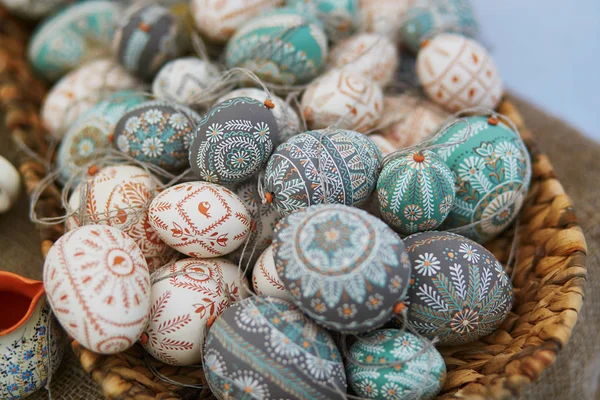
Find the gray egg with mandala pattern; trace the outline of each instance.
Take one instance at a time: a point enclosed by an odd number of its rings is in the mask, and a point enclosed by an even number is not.
[[[413,267],[413,272],[408,294],[408,324],[420,334],[429,339],[437,338],[440,346],[457,345],[471,342],[495,331],[511,311],[513,300],[513,286],[502,266],[492,253],[479,244],[465,237],[449,232],[424,232],[409,236],[404,242]],[[395,320],[399,325],[402,321]]]
[[[269,297],[251,297],[238,302],[226,309],[210,328],[205,345],[204,360],[206,375],[212,391],[220,399],[252,400],[257,399],[283,399],[312,400],[345,399],[347,386],[345,372],[340,353],[328,332],[314,323],[292,304],[280,299]]]
[[[156,100],[143,103],[124,114],[115,127],[114,134],[116,146],[122,152],[140,161],[156,165],[170,172],[179,172],[187,166],[187,156],[194,127],[200,119],[199,114],[187,107]]]
[[[270,158],[265,171],[264,182],[264,190],[272,195],[272,204],[283,216],[307,207],[323,203],[340,204],[356,206],[365,202],[375,188],[381,165],[382,155],[376,144],[366,136],[357,132],[340,129],[331,131],[323,130],[311,131],[296,135],[278,147]]]
[[[190,146],[189,159],[192,170],[203,180],[209,182],[223,184],[241,183],[257,175],[267,161],[273,150],[280,140],[279,129],[277,122],[272,112],[262,102],[246,97],[237,97],[223,102],[217,105],[200,121]]]
[[[315,321],[329,329],[347,334],[366,332],[377,328],[388,322],[393,317],[397,307],[405,298],[411,271],[411,265],[403,243],[399,236],[382,221],[359,209],[342,205],[317,205],[293,213],[282,219],[276,228],[273,244],[275,265],[280,279],[296,305]]]

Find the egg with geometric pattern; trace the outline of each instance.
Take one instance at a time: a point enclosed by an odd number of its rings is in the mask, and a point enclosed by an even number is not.
[[[319,400],[346,399],[346,378],[341,355],[333,339],[326,330],[318,326],[291,303],[277,298],[255,296],[235,303],[224,311],[216,320],[208,332],[204,352],[204,364],[207,378],[212,390],[218,398],[247,400],[256,399],[280,399]]]
[[[455,34],[444,33],[436,36],[421,47],[417,57],[416,69],[419,81],[430,99],[451,112],[455,112],[472,107],[483,107],[493,109],[498,105],[502,97],[503,91],[502,80],[494,61],[485,48],[475,41],[466,37]]]
[[[426,400],[433,399],[442,388],[446,375],[446,367],[443,359],[432,343],[405,330],[393,329],[381,329],[358,337],[354,343],[350,346],[349,355],[346,359],[346,371],[349,385],[359,397],[368,399],[413,400]]]
[[[486,115],[479,115],[464,118],[470,124],[458,123],[448,128],[432,143],[438,147],[433,150],[453,172],[457,179],[455,200],[448,216],[441,227],[442,230],[451,230],[481,243],[489,241],[508,227],[517,216],[524,202],[531,178],[531,162],[529,154],[519,134],[510,126],[494,117],[490,118]]]
[[[299,11],[317,17],[323,24],[328,38],[334,42],[338,41],[348,36],[356,29],[358,21],[358,0],[313,0],[309,1],[303,0],[286,0],[286,6],[294,8]]]
[[[492,253],[479,244],[465,237],[449,232],[422,232],[410,236],[403,240],[412,266],[412,276],[407,296],[408,314],[407,322],[413,330],[431,340],[436,337],[440,346],[460,345],[474,341],[495,331],[508,315],[513,305],[513,288],[510,278]],[[394,322],[400,326],[403,321],[398,317]]]

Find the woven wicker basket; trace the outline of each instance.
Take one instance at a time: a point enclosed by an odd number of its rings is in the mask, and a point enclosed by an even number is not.
[[[514,269],[515,304],[512,312],[496,332],[474,343],[441,350],[449,370],[441,398],[501,399],[515,397],[522,387],[537,379],[544,370],[550,366],[569,339],[582,303],[585,278],[586,244],[570,200],[557,180],[547,157],[538,151],[531,132],[527,130],[521,117],[510,101],[505,100],[498,110],[512,119],[529,149],[533,163],[533,176],[530,190],[521,215]],[[24,144],[39,156],[23,152],[19,160],[19,168],[29,195],[46,173],[42,161],[50,150],[39,116],[39,110],[46,88],[31,74],[25,55],[28,28],[0,8],[0,105],[6,116],[5,124],[15,141]],[[183,389],[158,378],[151,368],[172,380],[188,384],[201,384],[204,378],[201,370],[167,366],[145,356],[139,345],[119,355],[105,356],[94,354],[73,341],[72,347],[83,367],[101,387],[108,399],[155,399],[210,398],[209,390]],[[45,191],[36,207],[38,215],[47,217],[60,215],[61,211],[58,188],[52,186]],[[515,229],[510,229],[487,246],[504,264],[508,260]],[[39,227],[44,255],[64,231],[61,225]]]

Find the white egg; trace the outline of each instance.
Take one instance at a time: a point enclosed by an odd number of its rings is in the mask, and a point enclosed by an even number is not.
[[[197,29],[204,35],[211,40],[220,43],[226,42],[244,23],[267,10],[272,9],[281,4],[284,0],[231,0],[225,1],[203,0],[190,0],[190,10]]]
[[[383,87],[390,83],[394,77],[400,60],[397,49],[393,42],[388,38],[379,34],[365,33],[361,33],[348,38],[341,42],[333,48],[330,54],[329,66],[333,68],[341,68],[347,71],[353,72],[372,79]]]
[[[282,141],[284,141],[301,132],[301,122],[299,116],[293,108],[281,98],[275,95],[268,96],[264,91],[256,88],[240,88],[242,89],[237,89],[223,96],[215,102],[215,105],[237,97],[248,97],[263,102],[269,98],[275,106],[272,111],[280,130],[280,134]]]
[[[359,0],[359,12],[360,20],[359,25],[361,31],[372,32],[382,34],[393,40],[397,40],[399,30],[405,15],[418,0]]]
[[[0,213],[3,213],[9,210],[14,203],[18,200],[21,181],[20,176],[16,168],[4,157],[0,156],[0,171],[3,171],[0,175]]]
[[[332,70],[310,84],[302,98],[301,105],[302,111],[310,129],[323,129],[335,124],[341,129],[353,130],[364,133],[377,126],[383,111],[383,94],[379,85],[359,74],[341,70]]]
[[[254,267],[252,275],[252,282],[255,293],[261,296],[267,296],[276,297],[284,300],[291,301],[292,299],[291,295],[288,293],[278,275],[275,265],[272,246],[269,246],[260,257]]]
[[[119,229],[131,237],[139,247],[148,263],[150,271],[162,266],[166,263],[173,254],[169,246],[160,239],[150,224],[148,217],[148,206],[156,194],[157,190],[158,179],[140,167],[128,165],[115,165],[103,168],[92,177],[76,187],[69,199],[69,206],[75,213],[67,222],[66,227],[68,231],[85,224],[108,225]],[[84,208],[80,209],[83,200]]]
[[[421,47],[417,57],[416,69],[419,80],[426,94],[435,102],[453,113],[467,108],[476,107],[495,108],[501,100],[503,89],[502,81],[496,66],[486,49],[474,40],[455,34],[440,34]]]
[[[223,272],[214,267],[219,261],[192,259],[184,259],[163,267],[152,274],[151,305],[148,324],[141,338],[142,345],[155,358],[171,365],[193,365],[201,362],[202,348],[207,330],[215,319],[231,303]]]
[[[150,278],[146,262],[141,251],[132,239],[120,230],[109,226],[87,225],[76,229],[62,236],[49,251],[44,266],[44,286],[51,306],[58,320],[66,331],[83,346],[97,353],[106,354],[114,354],[124,351],[137,341],[147,323],[150,309]]]
[[[219,71],[215,66],[208,62],[194,57],[187,57],[174,60],[166,64],[162,67],[153,81],[152,90],[155,97],[166,100],[189,106],[197,104],[203,100],[207,100],[203,96],[208,95],[211,88],[219,78]]]
[[[114,61],[109,59],[99,59],[83,65],[66,75],[52,87],[47,96],[42,107],[41,114],[42,121],[51,134],[57,139],[61,139],[67,130],[79,117],[102,99],[119,90],[140,88],[140,82],[132,76],[122,67]]]
[[[211,183],[199,181],[179,184],[165,190],[155,197],[150,206],[149,213],[150,223],[161,239],[175,250],[190,256],[200,258],[212,258],[231,253],[244,243],[249,233],[252,219],[248,211],[238,196],[230,190],[222,186]]]

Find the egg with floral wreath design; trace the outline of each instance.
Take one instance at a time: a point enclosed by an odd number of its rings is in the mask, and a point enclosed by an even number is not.
[[[413,270],[407,297],[409,326],[420,334],[429,339],[437,338],[441,346],[457,345],[472,342],[495,331],[511,311],[513,300],[513,286],[503,267],[493,254],[479,244],[465,237],[449,232],[424,232],[409,236],[404,241]],[[395,319],[397,325],[403,322],[399,319]]]
[[[455,200],[451,210],[441,229],[453,231],[481,243],[488,241],[507,228],[516,217],[524,201],[531,180],[531,162],[529,154],[519,134],[506,124],[496,119],[481,115],[466,118],[470,125],[471,130],[462,123],[455,124],[436,138],[434,145],[442,145],[433,150],[450,168],[457,175],[457,187]]]
[[[432,230],[440,226],[452,208],[455,192],[455,178],[452,172],[444,162],[433,152],[429,150],[415,150],[395,155],[384,165],[378,180],[377,187],[378,203],[383,219],[393,228],[400,233],[406,235],[422,231]]]
[[[359,397],[368,399],[405,400],[428,400],[434,398],[442,388],[446,375],[446,367],[443,359],[432,343],[407,331],[394,329],[382,329],[358,337],[349,350],[349,356],[346,361],[346,370],[349,385]]]
[[[218,104],[200,121],[194,135],[189,151],[189,162],[194,172],[204,181],[223,184],[241,183],[257,175],[267,161],[273,150],[280,142],[279,128],[273,112],[262,102],[248,97],[237,97]]]
[[[218,398],[243,400],[266,399],[329,400],[346,398],[346,379],[341,355],[329,333],[324,329],[318,326],[291,303],[277,298],[256,296],[239,301],[225,310],[209,330],[204,351],[204,364],[207,378],[211,388]]]
[[[296,305],[313,320],[329,329],[344,333],[361,333],[380,327],[393,317],[397,306],[404,301],[410,277],[411,266],[400,237],[382,221],[359,209],[342,205],[317,205],[293,213],[281,220],[276,229],[273,246],[275,264],[279,277]]]
[[[178,172],[188,167],[187,156],[193,131],[200,117],[196,112],[186,107],[156,100],[146,102],[132,109],[122,116],[116,126],[114,135],[117,148],[122,152],[142,162],[154,164],[170,172]]]

